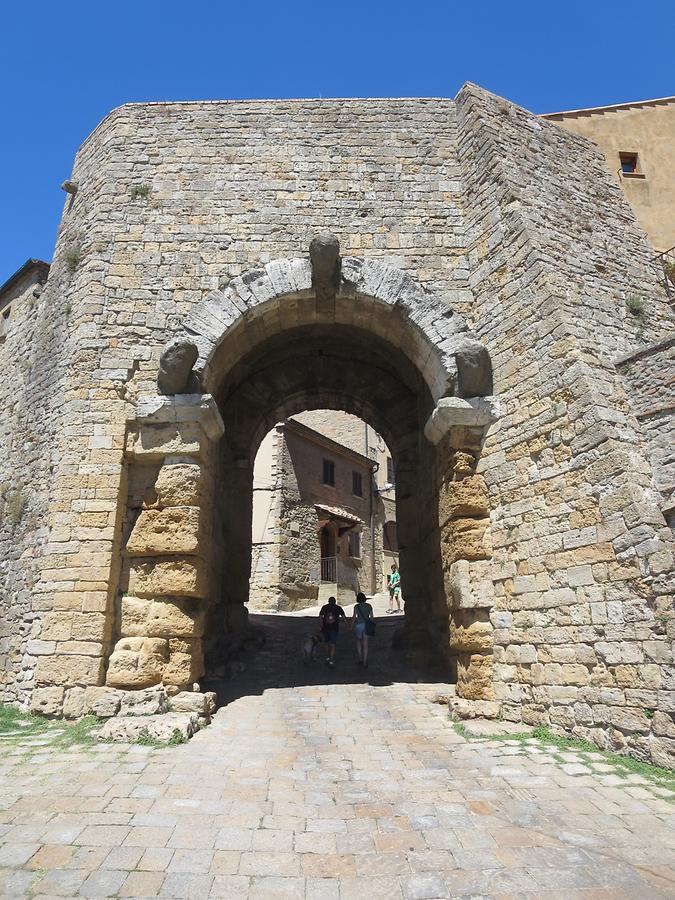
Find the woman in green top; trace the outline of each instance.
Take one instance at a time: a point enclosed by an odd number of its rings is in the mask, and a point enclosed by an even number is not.
[[[354,608],[352,623],[354,627],[359,665],[368,668],[368,642],[369,638],[367,626],[368,621],[373,619],[373,607],[368,603],[364,594],[359,592],[356,598],[357,602]]]
[[[396,562],[391,565],[391,573],[387,577],[389,596],[389,605],[386,613],[401,612],[401,596],[400,575]],[[395,611],[393,606],[395,600],[397,609]]]

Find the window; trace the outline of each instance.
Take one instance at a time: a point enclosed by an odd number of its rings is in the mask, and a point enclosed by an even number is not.
[[[393,485],[395,482],[393,462],[391,457],[387,457],[387,482]]]
[[[352,494],[356,496],[362,497],[363,493],[362,474],[357,471],[352,471]]]
[[[621,170],[624,175],[633,175],[639,173],[638,166],[638,153],[627,153],[623,152],[619,154],[621,166]]]
[[[9,331],[9,327],[11,308],[7,307],[2,313],[0,317],[0,338],[6,337]]]
[[[323,458],[323,475],[322,482],[327,485],[334,486],[335,484],[335,465],[333,461]]]
[[[384,523],[383,534],[383,547],[385,551],[398,552],[397,526],[395,521],[388,521]]]
[[[350,557],[360,558],[360,533],[353,531],[348,532],[348,537],[349,553]]]

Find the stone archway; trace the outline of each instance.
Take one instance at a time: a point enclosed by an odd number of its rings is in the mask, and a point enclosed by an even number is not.
[[[277,420],[308,408],[337,408],[361,416],[381,433],[396,456],[401,573],[406,587],[406,625],[399,644],[412,653],[439,653],[456,667],[459,695],[474,700],[492,701],[492,593],[481,566],[490,555],[486,483],[476,471],[485,430],[497,415],[488,353],[460,317],[408,275],[379,261],[340,258],[336,239],[324,235],[312,242],[309,259],[279,259],[238,278],[196,306],[162,356],[158,384],[163,395],[141,402],[127,435],[130,495],[144,498],[130,519],[121,587],[124,593],[117,625],[118,638],[108,665],[107,684],[117,687],[139,687],[162,681],[169,690],[180,690],[204,674],[204,651],[225,653],[228,641],[245,627],[250,557],[250,512],[253,460],[261,438]]]

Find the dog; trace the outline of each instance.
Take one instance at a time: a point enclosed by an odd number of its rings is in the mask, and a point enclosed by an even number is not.
[[[306,637],[302,645],[302,659],[305,664],[316,661],[317,655],[317,649],[323,642],[323,637],[320,635],[312,635]]]

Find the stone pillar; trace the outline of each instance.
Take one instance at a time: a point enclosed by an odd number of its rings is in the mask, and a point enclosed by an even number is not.
[[[498,712],[493,685],[493,626],[490,620],[490,611],[494,603],[494,587],[487,570],[492,553],[488,496],[484,479],[476,470],[485,428],[499,416],[497,401],[492,396],[468,399],[446,398],[440,401],[426,426],[425,435],[438,446],[439,496],[438,504],[442,562],[450,631],[449,653],[457,671],[457,696],[464,700],[481,702],[474,712],[494,717]]]
[[[117,624],[118,637],[108,664],[106,684],[114,688],[139,689],[162,683],[170,694],[187,687],[204,674],[202,640],[209,585],[211,500],[212,490],[211,451],[224,432],[217,406],[209,395],[177,395],[143,401],[128,432],[125,451],[129,466],[129,484],[146,484],[139,513],[129,533],[124,550],[126,575]]]

